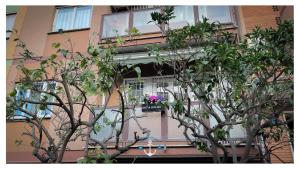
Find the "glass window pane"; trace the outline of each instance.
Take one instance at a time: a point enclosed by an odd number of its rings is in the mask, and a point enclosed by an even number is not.
[[[233,125],[229,132],[230,133],[230,137],[234,139],[235,138],[246,138],[247,134],[246,136],[246,131],[244,127],[240,124],[236,125]]]
[[[50,105],[48,105],[46,110],[39,111],[38,114],[39,117],[50,117],[52,113],[51,111],[51,109],[52,111],[54,106]],[[51,82],[53,83],[48,83],[46,88],[46,85],[44,90],[51,91],[49,92],[53,92],[55,91],[56,83],[55,83]],[[47,102],[55,102],[54,96],[46,94],[43,95],[46,95],[48,97],[47,100]]]
[[[129,29],[129,13],[124,13],[120,14],[116,14],[105,16],[103,18],[103,28],[102,37],[104,38],[111,37],[115,37],[117,34],[123,36],[123,35],[127,35],[127,33]]]
[[[17,90],[16,100],[17,102],[17,104],[20,108],[21,104],[20,100],[24,100],[26,97],[26,91],[22,90]],[[15,114],[16,116],[20,116],[23,115],[23,112],[19,110],[16,110]]]
[[[140,33],[146,33],[157,32],[161,30],[156,26],[154,22],[148,23],[148,22],[152,20],[151,15],[152,12],[157,12],[161,11],[158,9],[154,9],[156,10],[149,10],[137,11],[133,13],[133,27],[137,28]]]
[[[168,83],[166,82],[158,82],[157,84],[157,88],[164,88],[168,87]]]
[[[142,102],[144,95],[144,82],[130,82],[128,83],[127,81],[128,87],[129,85],[130,91],[129,96],[127,97],[130,101],[130,98],[128,97],[132,97],[134,98],[140,103]]]
[[[170,28],[173,29],[181,28],[189,24],[189,25],[193,25],[194,23],[194,13],[193,6],[175,6],[174,8],[174,12],[175,18],[171,19],[170,22]]]
[[[40,92],[43,91],[52,91],[52,93],[55,89],[56,83],[52,82],[49,83],[47,88],[46,83],[47,82],[41,82],[33,85],[32,90],[26,90],[26,91],[23,89],[18,90],[17,88],[17,94],[16,99],[17,101],[21,100],[25,100],[25,99],[33,101],[40,101],[44,98],[43,97],[47,96],[47,102],[53,102],[55,101],[53,96]],[[22,105],[22,108],[34,114],[37,114],[38,117],[50,117],[52,112],[49,110],[52,110],[54,106],[46,106],[49,108],[45,110],[40,110],[38,104],[34,104],[26,103]],[[23,115],[27,116],[24,113],[18,110],[16,110],[15,115],[18,116]]]
[[[72,29],[73,22],[73,18],[74,8],[63,8],[61,9],[57,9],[57,13],[55,22],[54,27],[54,31],[58,31],[59,29],[68,30]]]
[[[228,6],[198,6],[199,13],[199,17],[200,21],[202,21],[202,17],[206,17],[212,22],[219,21],[217,22],[224,23],[230,23],[232,22],[230,12],[230,7]]]
[[[12,14],[10,15],[6,15],[6,31],[12,31],[16,16],[16,14]],[[10,38],[9,37],[11,33],[10,32],[6,32],[6,38]]]
[[[84,28],[88,28],[90,23],[91,13],[91,7],[89,6],[85,6],[83,7],[79,7],[76,9],[76,13],[75,17],[74,26],[73,28],[76,29]]]
[[[110,137],[115,135],[117,128],[119,131],[121,124],[122,123],[116,123],[116,125],[117,126],[113,127],[112,123],[116,121],[119,121],[121,117],[120,113],[118,113],[114,111],[111,110],[113,109],[106,109],[105,112],[103,116],[101,116],[97,122],[100,127],[100,130],[97,132],[96,133],[94,132],[91,133],[91,137],[94,139],[102,141],[109,138]],[[96,111],[97,114],[101,112],[100,111]]]

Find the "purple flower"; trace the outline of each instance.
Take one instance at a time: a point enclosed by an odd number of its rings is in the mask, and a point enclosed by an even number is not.
[[[160,95],[157,96],[157,101],[163,101],[164,99],[164,97]]]
[[[153,96],[155,95],[151,96],[150,95],[149,100],[154,103],[157,101],[157,96]]]

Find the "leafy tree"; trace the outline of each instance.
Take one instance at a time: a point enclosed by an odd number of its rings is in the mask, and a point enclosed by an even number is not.
[[[17,39],[18,45],[22,50],[20,54],[23,58],[18,65],[21,76],[15,88],[7,98],[7,120],[16,118],[16,112],[22,112],[20,116],[30,126],[31,130],[26,130],[23,134],[32,138],[33,155],[44,163],[58,163],[62,162],[65,152],[68,148],[69,143],[76,141],[80,138],[85,140],[89,139],[96,148],[96,153],[92,154],[86,148],[86,155],[79,162],[89,163],[98,162],[112,162],[119,155],[129,150],[132,145],[139,141],[147,138],[147,136],[140,137],[135,133],[130,133],[135,135],[135,140],[126,146],[120,146],[120,136],[123,130],[124,123],[131,118],[135,118],[135,116],[129,116],[125,113],[132,108],[128,107],[124,99],[125,88],[120,87],[120,81],[123,74],[136,70],[140,76],[140,68],[134,65],[126,67],[122,67],[113,61],[113,57],[117,54],[117,46],[124,42],[119,36],[115,42],[109,40],[103,45],[94,45],[90,42],[85,53],[74,51],[71,40],[68,40],[68,47],[64,49],[60,43],[53,43],[52,46],[57,52],[48,57],[37,57],[27,48],[25,43]],[[118,114],[113,121],[109,121],[105,116],[105,112],[113,90],[117,91],[120,101],[119,109],[112,110]],[[92,139],[90,136],[92,132],[97,133],[101,131],[101,127],[97,122],[101,117],[105,120],[106,125],[111,125],[113,129],[110,137],[103,140]],[[47,128],[44,123],[47,113],[51,113],[51,118],[54,128]],[[114,153],[107,152],[107,146],[109,140],[114,140]],[[100,98],[103,93],[107,95],[107,99],[103,106],[96,98]],[[37,63],[38,67],[27,67],[26,64],[29,61]],[[26,96],[26,91],[30,91],[30,97]],[[38,85],[42,82],[47,85]],[[22,140],[15,142],[21,144]],[[30,106],[35,108],[29,110]],[[43,112],[42,116],[38,113]],[[88,119],[89,115],[92,119]]]
[[[285,110],[293,106],[293,25],[291,21],[282,23],[275,29],[271,28],[263,29],[257,27],[250,33],[246,35],[243,41],[239,42],[237,35],[230,31],[226,31],[220,23],[210,22],[207,18],[203,18],[201,22],[178,29],[165,31],[167,47],[153,46],[148,54],[156,57],[156,68],[161,69],[165,64],[174,69],[174,77],[180,86],[180,92],[176,93],[165,88],[165,92],[171,93],[176,100],[172,103],[164,102],[165,106],[170,108],[172,118],[176,119],[184,129],[184,134],[189,143],[202,151],[210,152],[214,158],[214,162],[228,162],[229,150],[232,152],[233,162],[245,162],[258,159],[269,163],[271,150],[266,143],[267,140],[279,141],[287,130],[286,125],[288,121],[279,120]],[[167,24],[172,11],[166,11],[170,14],[152,13],[153,22]],[[233,128],[243,128],[246,135],[245,139],[234,139],[231,135]],[[240,159],[237,158],[236,147],[241,144],[245,145]],[[251,156],[250,151],[254,145],[259,150],[257,156]],[[209,125],[209,121],[215,121],[216,125]],[[229,141],[230,147],[221,143]]]

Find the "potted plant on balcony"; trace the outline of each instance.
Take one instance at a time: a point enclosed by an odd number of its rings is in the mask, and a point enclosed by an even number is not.
[[[145,95],[144,98],[144,104],[142,104],[142,112],[148,112],[157,111],[161,111],[162,109],[162,105],[161,107],[162,103],[163,105],[164,97],[160,95],[154,95],[148,96],[150,95]]]

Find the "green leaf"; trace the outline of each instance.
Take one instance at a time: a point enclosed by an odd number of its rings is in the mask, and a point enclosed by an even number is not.
[[[33,148],[35,144],[35,141],[31,141],[30,144]]]
[[[55,48],[59,48],[60,47],[60,43],[52,43],[52,47]]]
[[[86,68],[87,67],[87,63],[88,63],[86,58],[84,58],[81,60],[80,67],[82,68]]]
[[[95,123],[93,130],[95,134],[99,133],[101,130],[101,125],[100,125],[97,123]]]
[[[49,60],[53,61],[54,60],[58,57],[57,56],[56,54],[52,54],[49,58]]]
[[[65,49],[60,49],[58,50],[63,56],[64,57],[66,58],[68,53],[69,53],[69,51]]]
[[[42,65],[47,64],[48,60],[43,60],[43,62],[42,60],[40,64]]]
[[[15,89],[9,94],[11,97],[15,97],[17,93],[17,90]]]
[[[116,41],[118,45],[120,45],[124,43],[125,43],[125,41],[121,36],[117,36],[117,37]]]
[[[18,146],[20,146],[23,142],[23,140],[15,140],[15,144]]]
[[[227,133],[224,129],[219,129],[219,128],[214,131],[214,136],[219,140],[226,140],[226,135],[228,135],[228,131]]]
[[[182,100],[176,100],[174,106],[173,107],[176,114],[177,112],[180,116],[184,111],[184,104]]]
[[[201,115],[202,117],[208,119],[209,117],[209,113],[207,112],[203,112]]]
[[[205,143],[201,142],[197,142],[197,146],[196,144],[197,149],[203,152],[203,150],[204,152],[207,147],[207,145]]]
[[[133,35],[139,35],[140,34],[139,30],[135,27],[134,27],[130,30],[130,34]]]

